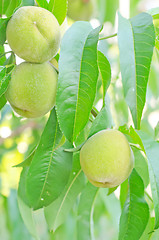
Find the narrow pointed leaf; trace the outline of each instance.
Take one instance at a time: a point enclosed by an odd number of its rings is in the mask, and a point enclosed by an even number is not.
[[[153,8],[149,10],[148,11],[149,14],[152,15],[153,19],[159,19],[159,7],[155,7],[157,8]]]
[[[109,196],[110,195],[119,187],[117,186],[113,188],[109,188],[107,196],[108,195]]]
[[[12,52],[9,57],[8,57],[4,63],[4,66],[9,65],[13,65],[11,67],[7,67],[6,72],[8,73],[13,69],[14,65],[11,64],[16,64],[16,58],[14,53]]]
[[[47,0],[36,0],[37,4],[41,7],[47,9],[48,9],[48,4]]]
[[[120,189],[120,201],[121,209],[122,209],[126,200],[128,193],[128,179],[126,180],[121,184]]]
[[[71,26],[71,27],[65,34],[62,41],[59,62],[59,74],[57,94],[56,102],[57,106],[57,111],[59,123],[62,130],[64,134],[69,141],[74,142],[76,138],[85,126],[89,118],[95,96],[96,90],[96,86],[98,74],[97,59],[97,44],[99,35],[100,27],[96,29],[92,29],[90,23],[86,22],[77,22]]]
[[[48,10],[53,13],[56,18],[58,21],[60,25],[61,25],[66,17],[67,9],[67,0],[50,0],[48,7]]]
[[[107,22],[107,21],[112,23],[113,26],[114,24],[115,18],[117,9],[119,8],[119,1],[117,0],[99,0],[97,1],[98,5],[99,11],[98,17],[101,23]]]
[[[139,240],[141,236],[145,229],[149,219],[149,208],[144,198],[144,185],[142,180],[135,170],[133,170],[129,178],[129,189],[128,196],[124,205],[121,216],[120,220],[119,233],[119,240]]]
[[[22,171],[21,173],[19,185],[18,192],[18,204],[20,212],[21,215],[26,227],[28,227],[27,228],[31,235],[35,237],[35,239],[39,239],[38,236],[37,232],[36,227],[35,221],[33,215],[33,210],[29,205],[29,203],[27,199],[26,192],[26,178],[28,171],[29,168],[27,167],[25,167]]]
[[[90,137],[96,133],[102,130],[109,128],[111,128],[112,123],[111,114],[109,108],[108,104],[107,106],[106,104],[97,116],[93,122],[90,130],[89,137]]]
[[[76,153],[74,157],[74,164],[71,176],[70,177],[69,181],[63,192],[60,196],[58,196],[60,197],[47,207],[45,209],[44,207],[45,217],[49,227],[49,229],[54,231],[65,221],[68,214],[73,205],[77,198],[77,197],[84,187],[85,185],[85,178],[84,174],[81,169],[79,161],[79,153]]]
[[[133,148],[133,150],[135,161],[135,169],[142,179],[144,184],[145,188],[148,186],[149,182],[149,176],[148,165],[147,160],[143,154],[137,149]]]
[[[6,233],[2,229],[1,234],[1,239],[5,240],[7,239],[14,240],[21,239],[30,240],[31,238],[31,237],[25,226],[22,218],[20,214],[17,202],[17,192],[15,189],[11,189],[8,197],[4,197],[3,195],[3,208],[1,209],[5,209],[1,212],[4,214],[3,216],[5,220],[5,225],[2,224],[3,228],[5,227],[3,226],[7,227],[7,235],[5,234],[3,236],[3,233]]]
[[[6,18],[4,19],[0,19],[0,45],[3,45],[6,40],[6,30],[8,22],[10,18]]]
[[[55,108],[51,113],[48,121],[41,137],[40,142],[33,158],[28,172],[26,186],[28,198],[33,208],[37,209],[48,205],[60,195],[68,181],[69,177],[72,167],[72,153],[65,152],[64,149],[72,147],[72,145],[67,142],[62,146],[58,148],[58,144],[60,143],[62,136],[60,129],[57,121]]]
[[[154,21],[153,22],[154,24],[156,37],[155,42],[155,46],[159,51],[159,7],[158,7],[156,8],[155,8],[148,10],[148,13],[151,14],[152,18],[153,16]]]
[[[77,230],[77,240],[90,240],[94,239],[93,226],[93,209],[95,198],[99,189],[88,182],[87,185],[82,192],[80,198],[79,206],[78,211]]]
[[[7,101],[4,95],[3,94],[0,98],[0,110],[4,107]]]
[[[105,99],[106,93],[111,81],[111,69],[110,64],[108,60],[104,54],[100,51],[98,51],[98,65],[101,75],[102,79],[103,91],[103,105],[105,105]]]
[[[159,120],[155,128],[155,139],[159,139]]]
[[[153,202],[154,202],[155,218],[155,229],[159,228],[159,142],[157,142],[150,138],[150,136],[143,132],[139,131],[137,132],[139,135],[140,136],[144,146],[145,151],[148,161],[149,174],[151,187]]]
[[[4,15],[8,17],[12,15],[15,9],[21,4],[22,0],[15,0],[17,1],[13,0],[0,0],[0,15]]]
[[[152,18],[152,16],[147,13],[142,13],[129,20],[125,19],[119,14],[118,38],[120,57],[120,63],[121,69],[122,79],[126,101],[130,109],[135,127],[135,128],[139,129],[143,110],[145,104],[146,96],[146,92],[150,67],[153,51],[155,44],[155,33]]]
[[[21,6],[34,6],[35,4],[34,0],[22,0],[21,2]]]
[[[32,151],[34,152],[30,152],[32,153],[22,162],[12,167],[29,167],[31,164],[33,158],[35,154],[36,148]]]
[[[0,66],[0,97],[6,92],[9,82],[11,78],[11,75],[10,74],[6,74],[6,68],[4,66]]]
[[[135,143],[138,144],[142,151],[144,151],[144,147],[142,141],[140,137],[132,126],[130,126],[129,130],[126,125],[123,126],[119,127],[119,130],[123,133],[130,136]]]
[[[1,55],[0,60],[0,66],[2,66],[6,60],[6,56],[4,55],[5,51],[4,46],[0,45],[0,57]],[[1,34],[0,32],[0,36],[1,38]],[[3,55],[3,56],[2,57],[2,55]]]

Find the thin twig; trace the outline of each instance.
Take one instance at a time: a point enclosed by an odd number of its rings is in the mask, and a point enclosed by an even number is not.
[[[117,33],[110,35],[105,37],[99,38],[99,40],[103,40],[115,37],[116,35],[117,37]]]
[[[153,201],[150,195],[145,191],[144,192],[147,197],[148,197],[151,202],[153,202]]]

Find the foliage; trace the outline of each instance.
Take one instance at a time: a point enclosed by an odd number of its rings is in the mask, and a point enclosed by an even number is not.
[[[141,12],[139,6],[144,2],[139,0],[131,0],[131,18],[127,19],[120,13],[116,14],[120,1],[100,0],[95,0],[97,8],[93,16],[97,19],[89,22],[83,21],[74,22],[67,17],[67,0],[17,0],[0,0],[0,211],[0,239],[18,239],[31,240],[36,239],[73,240],[100,240],[104,239],[113,240],[119,239],[140,240],[159,239],[159,116],[159,59],[158,36],[159,6],[146,12]],[[62,38],[59,54],[55,57],[59,64],[58,75],[58,82],[55,108],[47,115],[37,119],[25,119],[16,115],[6,101],[5,94],[11,77],[12,71],[19,60],[9,48],[6,39],[6,27],[12,15],[19,7],[35,5],[46,9],[53,13],[61,26]],[[99,189],[89,183],[81,169],[79,155],[81,147],[87,139],[96,133],[107,128],[114,128],[125,134],[134,153],[135,159],[134,168],[129,178],[119,186],[111,189]],[[118,20],[117,34],[113,32],[116,25],[115,15]]]

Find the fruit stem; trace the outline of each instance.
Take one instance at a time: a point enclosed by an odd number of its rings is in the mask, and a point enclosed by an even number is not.
[[[13,53],[13,51],[9,51],[7,52],[6,52],[0,55],[0,59],[1,58],[7,54],[9,53]]]
[[[63,150],[66,152],[76,152],[80,150],[84,144],[85,142],[82,143],[82,144],[74,148],[66,149]]]
[[[105,37],[99,38],[99,40],[103,40],[115,37],[116,35],[117,37],[117,33],[110,35]]]

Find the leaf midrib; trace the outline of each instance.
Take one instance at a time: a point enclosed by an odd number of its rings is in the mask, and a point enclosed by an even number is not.
[[[54,140],[51,154],[49,163],[48,170],[46,174],[46,175],[43,187],[41,191],[41,192],[38,202],[39,203],[42,197],[42,193],[43,194],[46,183],[48,176],[50,168],[53,155],[55,148],[54,150],[56,139],[57,131],[58,123],[56,123],[56,127],[54,136]]]
[[[49,2],[49,9],[53,13],[54,10],[54,7],[55,7],[55,2],[56,0],[53,0],[52,1],[50,0],[50,2]],[[52,4],[53,4],[53,5]],[[51,6],[52,5],[52,6]]]
[[[134,57],[135,71],[135,89],[136,87],[135,92],[136,92],[135,97],[136,102],[135,106],[136,110],[136,114],[134,115],[136,115],[136,119],[137,123],[136,121],[137,127],[138,129],[138,118],[137,103],[137,76],[136,61],[136,54],[135,47],[134,34],[133,27],[131,21],[129,20],[130,25],[131,27],[133,39],[133,45],[134,53]]]
[[[82,170],[81,168],[74,178],[66,192],[63,199],[61,203],[58,211],[56,215],[56,217],[54,221],[55,224],[57,218],[58,218],[59,215],[64,203],[67,196],[75,181],[82,171]]]
[[[74,137],[76,125],[77,114],[77,110],[79,99],[79,93],[80,87],[79,89],[81,78],[81,72],[83,60],[83,56],[84,54],[85,48],[89,34],[91,31],[90,31],[87,36],[86,41],[85,39],[85,43],[83,47],[81,59],[80,69],[79,74],[80,72],[79,77],[78,88],[77,99],[75,113],[74,124],[73,129],[73,133],[72,140],[74,143]]]

